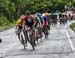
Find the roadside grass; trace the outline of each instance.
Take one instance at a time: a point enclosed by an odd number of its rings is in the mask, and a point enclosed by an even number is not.
[[[15,25],[15,23],[11,23],[5,26],[0,26],[0,32],[1,32],[8,29],[13,28]]]
[[[72,30],[75,30],[75,22],[71,24],[70,27]]]

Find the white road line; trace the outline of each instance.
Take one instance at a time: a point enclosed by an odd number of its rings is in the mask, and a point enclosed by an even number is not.
[[[66,34],[68,38],[71,48],[75,56],[75,49],[73,44],[70,38],[70,36],[67,30],[65,29]]]

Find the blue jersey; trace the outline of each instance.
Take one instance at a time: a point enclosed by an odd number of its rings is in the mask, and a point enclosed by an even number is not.
[[[46,16],[42,16],[42,20],[46,21],[44,22],[48,21],[48,17]]]
[[[44,20],[43,16],[40,16],[40,21],[43,22]]]

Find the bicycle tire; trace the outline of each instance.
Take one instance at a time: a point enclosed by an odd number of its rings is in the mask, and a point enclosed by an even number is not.
[[[26,49],[25,42],[25,38],[23,30],[22,32],[21,30],[20,37],[21,40],[20,40],[24,47],[24,49]]]

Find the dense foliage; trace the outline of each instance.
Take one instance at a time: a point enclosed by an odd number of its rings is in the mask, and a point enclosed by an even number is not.
[[[71,29],[75,30],[75,22],[71,24],[70,27]]]
[[[62,11],[63,10],[65,5],[71,6],[75,6],[75,0],[0,0],[0,25],[5,25],[9,23],[10,22],[14,22],[12,21],[16,20],[16,18],[22,14],[24,14],[25,11],[28,10],[32,11],[32,13],[35,13],[36,11],[43,12],[48,9],[48,10],[52,11],[56,11],[54,10],[60,9]]]

